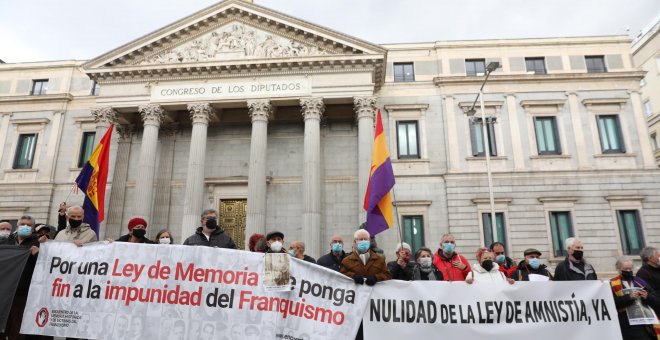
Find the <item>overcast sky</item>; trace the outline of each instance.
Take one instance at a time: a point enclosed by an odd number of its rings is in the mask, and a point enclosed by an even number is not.
[[[660,18],[660,0],[392,0],[254,0],[258,4],[347,34],[374,43],[428,42],[451,40],[576,36],[626,34],[633,38],[643,29]],[[75,59],[84,60],[93,58],[217,2],[212,0],[0,0],[0,58],[6,62],[18,62]]]

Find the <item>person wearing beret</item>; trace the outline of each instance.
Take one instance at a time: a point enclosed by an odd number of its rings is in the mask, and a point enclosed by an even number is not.
[[[511,274],[511,278],[517,281],[530,281],[529,276],[530,274],[534,274],[548,277],[549,280],[552,280],[552,275],[548,270],[546,265],[540,262],[541,252],[533,248],[529,248],[524,251],[525,259],[519,263],[515,271]]]
[[[149,239],[145,237],[146,233],[147,223],[144,219],[138,217],[131,219],[128,223],[128,229],[129,233],[120,237],[120,238],[115,241],[119,242],[140,243],[154,244],[154,242]]]
[[[279,231],[272,231],[266,234],[266,241],[268,248],[265,253],[287,253],[287,252],[284,246],[284,234]]]

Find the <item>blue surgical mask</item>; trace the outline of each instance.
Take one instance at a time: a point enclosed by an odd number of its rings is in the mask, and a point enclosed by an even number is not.
[[[343,249],[343,245],[340,243],[333,243],[331,247],[332,252],[338,254],[336,253],[341,253]]]
[[[366,241],[358,241],[357,244],[357,251],[361,253],[365,253],[369,250],[370,246],[370,241]]]
[[[296,255],[295,250],[291,249],[290,249],[288,253],[289,253],[290,256],[295,257]]]
[[[504,255],[497,255],[495,259],[495,260],[498,264],[502,264],[505,263],[506,259],[506,256]]]
[[[32,229],[30,226],[26,225],[21,225],[18,227],[17,234],[18,236],[23,237],[27,237],[31,235],[32,233]]]
[[[448,254],[452,254],[453,253],[455,249],[455,244],[453,243],[447,242],[443,244],[443,251]]]
[[[530,258],[528,264],[529,262],[530,267],[532,267],[534,269],[538,269],[540,266],[540,260],[537,258]]]

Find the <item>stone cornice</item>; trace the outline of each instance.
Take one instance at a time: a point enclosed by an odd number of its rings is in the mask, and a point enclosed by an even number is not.
[[[406,110],[407,111],[416,110],[420,111],[427,110],[429,106],[429,104],[392,104],[388,105],[385,105],[384,108],[385,110],[390,111]]]
[[[506,74],[490,75],[488,82],[489,84],[506,83],[530,83],[566,81],[582,82],[587,81],[612,81],[616,80],[625,81],[639,81],[645,76],[645,71],[626,71],[624,72],[588,73],[566,73],[541,75],[513,74]],[[483,81],[483,77],[451,76],[434,77],[433,81],[436,86],[447,85],[474,85],[478,87]]]
[[[534,106],[554,106],[561,107],[565,104],[565,100],[524,100],[520,102],[520,104],[523,108],[526,108]]]
[[[56,94],[36,95],[14,96],[0,97],[0,104],[23,104],[27,102],[52,102],[50,103],[67,102],[73,100],[73,95],[66,93],[61,94]]]

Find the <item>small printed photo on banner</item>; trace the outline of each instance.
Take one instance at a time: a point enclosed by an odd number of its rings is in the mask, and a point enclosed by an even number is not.
[[[290,263],[289,254],[281,253],[265,253],[264,276],[264,288],[268,291],[291,291],[290,280]]]

